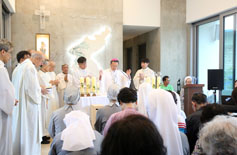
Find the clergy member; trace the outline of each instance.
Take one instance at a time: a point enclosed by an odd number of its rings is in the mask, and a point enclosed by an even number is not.
[[[0,154],[5,155],[13,154],[12,153],[12,128],[11,130],[12,124],[12,113],[15,100],[14,89],[14,88],[9,78],[9,75],[6,68],[4,66],[11,58],[11,52],[13,47],[11,43],[5,39],[1,39],[0,42],[0,101],[0,150]]]
[[[14,70],[12,74],[12,82],[14,86],[14,88],[19,88],[19,86],[21,79],[19,74],[21,74],[22,73],[18,72],[22,70],[22,66],[23,62],[31,57],[31,53],[27,51],[19,51],[16,56],[18,63],[17,67]],[[17,105],[19,106],[14,106],[12,116],[12,133],[13,143],[16,144],[15,141],[19,140],[20,135],[15,135],[19,132],[16,130],[18,130],[20,123],[19,121],[20,117],[20,112],[19,114],[20,109],[19,109],[21,105]],[[15,97],[19,102],[19,97],[20,93],[18,89],[15,89]],[[20,104],[22,103],[17,103]],[[15,148],[14,145],[13,147]]]
[[[140,85],[144,82],[146,78],[150,78],[151,79],[155,77],[155,72],[151,69],[148,67],[150,62],[148,58],[143,58],[141,61],[141,69],[138,70],[135,75],[133,80],[134,82],[135,87],[138,91]]]
[[[44,58],[41,52],[36,52],[35,50],[32,54],[30,59],[26,59],[22,64],[21,68],[16,76],[19,80],[19,84],[14,88],[19,91],[19,104],[16,106],[19,106],[19,117],[18,121],[19,124],[16,135],[19,135],[19,139],[13,142],[14,146],[13,147],[14,155],[41,155],[41,143],[42,134],[41,111],[41,92],[46,95],[47,90],[40,87],[36,68],[41,65]]]
[[[64,94],[64,90],[68,87],[70,87],[72,84],[72,75],[67,73],[69,72],[68,71],[69,69],[67,64],[63,64],[65,65],[62,65],[62,72],[57,75],[56,78],[58,81],[59,79],[59,83],[57,88],[58,92],[59,100],[59,107],[63,107],[64,106],[64,102],[63,98]]]
[[[119,61],[118,59],[112,59],[110,62],[110,68],[103,71],[101,79],[101,85],[100,89],[101,93],[107,93],[109,86],[113,84],[117,84],[119,87],[120,88],[129,87],[131,82],[131,78],[130,73],[131,75],[131,71],[132,70],[128,69],[125,74],[122,70],[120,70],[118,69]]]
[[[56,79],[56,75],[54,71],[55,70],[55,66],[56,66],[54,61],[49,61],[49,71],[46,73],[50,76],[51,80],[50,83],[52,86],[52,94],[50,100],[52,107],[52,111],[54,111],[58,109],[59,107],[59,100],[57,91],[57,87],[59,83],[59,80]]]
[[[117,112],[121,111],[121,107],[120,107],[118,102],[117,100],[117,96],[120,90],[118,85],[112,84],[108,89],[107,96],[110,101],[110,104],[98,110],[96,114],[96,121],[94,126],[96,130],[102,134],[107,121],[111,115]]]
[[[31,53],[28,51],[20,51],[19,53],[18,51],[16,58],[17,56],[17,62],[20,64],[25,60],[31,57]]]
[[[39,81],[41,88],[44,88],[48,90],[48,93],[46,94],[41,93],[41,110],[43,134],[42,140],[41,144],[48,144],[50,143],[49,138],[46,137],[50,134],[48,134],[48,126],[50,118],[51,115],[53,111],[52,112],[52,107],[50,99],[52,98],[52,86],[50,83],[51,78],[50,77],[47,73],[49,70],[49,63],[46,59],[42,64],[39,71],[38,70],[38,75]]]
[[[82,57],[79,57],[77,61],[78,65],[73,66],[71,72],[73,79],[73,85],[77,86],[79,89],[80,85],[80,78],[82,77],[86,78],[84,77],[90,77],[90,75],[86,68],[87,68],[87,59],[85,57],[81,56]]]
[[[53,113],[51,117],[49,126],[48,131],[51,137],[53,138],[58,134],[63,131],[66,127],[63,121],[64,118],[66,114],[67,114],[74,110],[79,110],[79,106],[76,104],[78,103],[80,99],[80,95],[79,88],[78,88],[74,86],[69,86],[65,89],[64,94],[64,100],[65,104],[64,107],[62,107],[54,112]]]

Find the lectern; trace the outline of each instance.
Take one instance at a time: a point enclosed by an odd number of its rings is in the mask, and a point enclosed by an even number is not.
[[[192,95],[195,93],[202,93],[203,91],[204,84],[188,84],[184,86],[184,111],[186,114],[186,116],[188,116],[192,113],[194,112],[192,108],[192,102],[191,104]]]

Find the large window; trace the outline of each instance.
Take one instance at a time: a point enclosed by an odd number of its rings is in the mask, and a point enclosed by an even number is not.
[[[214,102],[214,100],[213,91],[208,91],[207,75],[208,69],[219,69],[220,64],[219,63],[219,26],[220,28],[219,20],[212,20],[210,21],[205,22],[207,23],[202,23],[196,26],[197,42],[196,41],[197,53],[197,79],[199,84],[203,84],[205,85],[203,89],[204,93],[208,96],[208,101],[210,102]]]
[[[208,85],[207,80],[208,80],[207,73],[207,69],[219,69],[219,68],[224,70],[224,89],[221,94],[227,96],[231,95],[234,87],[234,81],[237,80],[237,11],[236,9],[229,12],[221,14],[217,17],[210,19],[194,24],[194,28],[195,40],[194,44],[195,49],[194,50],[196,54],[194,54],[195,58],[196,69],[193,73],[197,76],[199,84],[205,84],[203,91],[208,97],[208,102],[213,102],[213,91],[208,91],[207,88]],[[221,93],[217,92],[217,100],[219,99],[218,95]]]
[[[235,79],[237,78],[236,74],[237,74],[236,70],[237,68],[236,66],[237,62],[236,55],[237,57],[236,50],[236,22],[236,13],[235,13],[223,17],[223,55],[224,55],[223,59],[224,77],[224,89],[222,93],[224,95],[231,95],[232,89],[233,91],[234,83]]]

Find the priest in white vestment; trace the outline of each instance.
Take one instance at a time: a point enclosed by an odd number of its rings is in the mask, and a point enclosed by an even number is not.
[[[110,68],[103,71],[102,74],[101,81],[100,90],[102,94],[106,94],[110,85],[115,84],[116,84],[121,88],[119,89],[126,87],[130,87],[131,82],[131,78],[130,73],[131,75],[131,71],[130,69],[126,71],[126,73],[121,70],[118,69],[119,61],[118,59],[112,59],[110,63]]]
[[[144,82],[146,78],[150,78],[151,79],[155,77],[155,72],[151,69],[148,67],[150,62],[148,58],[145,58],[141,60],[141,66],[142,68],[137,71],[133,79],[134,83],[136,89],[138,90],[140,85]]]
[[[12,113],[15,100],[14,89],[14,88],[9,78],[9,75],[7,70],[4,66],[11,58],[12,44],[8,41],[4,39],[1,39],[0,42],[0,154],[3,155],[11,155],[12,153],[12,129],[11,131],[12,123]]]
[[[19,97],[19,104],[16,106],[19,106],[18,125],[16,128],[15,136],[16,135],[20,136],[13,141],[13,155],[41,155],[41,143],[42,133],[41,110],[41,92],[46,95],[47,90],[40,87],[36,67],[39,67],[41,65],[44,58],[41,52],[33,52],[30,59],[25,60],[21,65],[14,78],[14,80],[20,82],[15,86],[15,90],[18,91]]]
[[[77,61],[78,64],[73,66],[70,72],[73,78],[73,85],[79,88],[80,86],[80,78],[83,77],[83,78],[87,77],[91,77],[91,76],[87,70],[86,67],[87,69],[87,61],[85,57],[79,57]]]
[[[14,86],[14,88],[19,88],[20,81],[22,80],[22,76],[18,75],[22,73],[18,72],[22,70],[22,66],[21,64],[26,60],[31,57],[31,53],[27,51],[21,51],[19,52],[18,52],[16,57],[18,62],[18,64],[14,70],[12,74],[12,82]],[[16,135],[17,131],[18,133],[18,128],[20,124],[20,109],[19,109],[21,105],[19,105],[21,103],[17,103],[19,104],[16,106],[13,107],[12,120],[12,134],[13,142],[15,141],[19,141],[20,135]],[[16,89],[15,92],[15,98],[18,102],[19,100],[19,90]]]
[[[48,67],[49,62],[48,61],[44,61],[39,71],[38,72],[39,83],[42,89],[43,88],[44,88],[48,90],[47,94],[41,94],[41,110],[43,134],[43,144],[46,144],[47,139],[45,139],[45,136],[48,136],[48,126],[50,117],[52,113],[52,108],[51,104],[50,99],[52,95],[52,85],[50,83],[51,78],[50,77],[47,73],[49,70],[49,65]]]
[[[55,68],[55,62],[51,61],[49,61],[49,72],[46,73],[50,76],[51,81],[50,79],[50,83],[52,86],[52,94],[53,95],[49,96],[53,98],[50,98],[50,102],[52,106],[52,112],[58,109],[59,107],[59,100],[57,91],[57,87],[59,83],[59,80],[56,79],[56,73],[54,72]]]
[[[68,74],[68,66],[69,65],[66,64],[62,65],[62,72],[57,75],[56,78],[58,81],[59,79],[59,83],[57,88],[58,92],[59,100],[59,107],[63,107],[65,105],[64,102],[63,95],[64,97],[64,91],[66,88],[71,86],[72,84],[72,75],[70,74]]]

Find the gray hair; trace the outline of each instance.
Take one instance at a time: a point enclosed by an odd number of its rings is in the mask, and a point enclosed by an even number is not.
[[[72,104],[74,105],[78,103],[80,99],[80,93],[79,88],[76,87],[72,85],[73,86],[69,86],[65,89],[64,94],[64,100],[65,104]]]
[[[40,59],[44,59],[43,55],[41,53],[37,52],[33,52],[31,55],[31,58]]]
[[[0,51],[4,50],[4,51],[8,52],[9,50],[13,48],[13,46],[11,42],[5,39],[0,39]]]
[[[115,84],[111,84],[113,85],[110,85],[108,89],[107,96],[110,101],[113,100],[117,100],[117,96],[120,90],[119,86]]]
[[[42,66],[50,64],[49,63],[49,61],[47,60],[45,60],[42,62]]]
[[[205,125],[201,130],[199,134],[199,140],[204,152],[208,155],[223,154],[229,154],[227,155],[237,154],[237,118],[225,116],[216,116],[213,121],[206,123]]]

